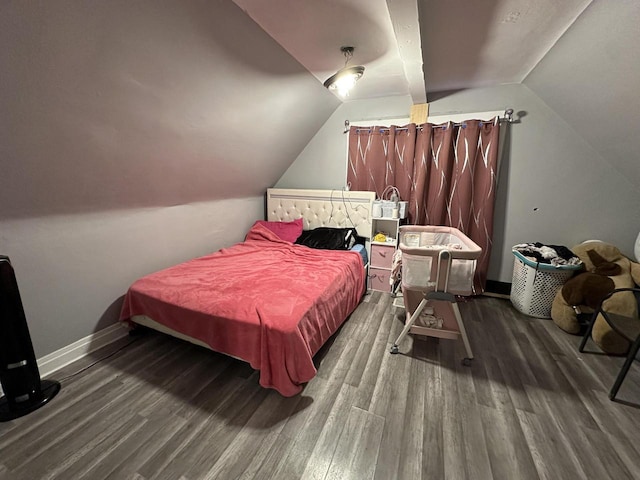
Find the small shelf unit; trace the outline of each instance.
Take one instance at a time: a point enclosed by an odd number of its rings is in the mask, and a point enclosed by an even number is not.
[[[383,218],[372,218],[372,238],[379,233],[384,233],[387,238],[386,242],[376,241],[372,239],[370,249],[370,262],[368,276],[368,288],[372,290],[387,292],[391,292],[392,288],[390,280],[393,259],[398,243],[399,230],[401,219],[381,217]]]

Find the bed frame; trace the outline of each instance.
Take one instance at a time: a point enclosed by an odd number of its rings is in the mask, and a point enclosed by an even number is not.
[[[372,207],[376,192],[329,190],[279,189],[267,189],[267,220],[274,221],[290,221],[303,217],[305,231],[311,229],[322,226],[341,227],[355,227],[359,235],[367,239],[367,253],[370,259],[370,242],[372,227]],[[131,318],[136,323],[209,349],[207,344],[199,340],[180,333],[155,321],[149,317],[142,315],[136,315]]]
[[[283,189],[272,188],[267,190],[266,206],[267,210],[267,221],[292,221],[302,217],[304,222],[304,230],[310,230],[319,227],[355,227],[361,237],[370,239],[372,235],[372,206],[376,196],[375,192],[361,191],[324,190]]]

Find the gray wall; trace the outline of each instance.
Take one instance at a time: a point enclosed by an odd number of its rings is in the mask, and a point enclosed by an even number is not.
[[[494,244],[489,275],[490,280],[511,282],[513,263],[512,246],[518,243],[538,241],[549,244],[573,245],[587,239],[598,238],[615,244],[628,254],[632,254],[634,241],[640,224],[640,212],[637,208],[640,198],[637,188],[623,175],[615,169],[552,109],[524,85],[506,85],[497,87],[437,93],[430,96],[430,115],[500,110],[510,107],[521,113],[520,121],[507,127],[497,195]],[[329,119],[277,184],[284,186],[343,188],[346,172],[346,136],[341,133],[345,117],[353,121],[363,118],[402,116],[409,110],[410,100],[404,97],[355,102],[342,105]]]
[[[119,300],[135,277],[241,240],[252,222],[263,215],[263,192],[281,176],[340,102],[234,4],[227,0],[204,2],[196,0],[87,2],[80,0],[60,0],[53,2],[0,2],[0,253],[10,256],[15,268],[38,358],[115,322],[119,312]]]
[[[571,246],[588,239],[600,239],[616,245],[631,256],[640,223],[640,193],[635,185],[611,165],[575,130],[525,85],[506,85],[502,86],[433,95],[430,99],[430,114],[470,111],[493,110],[510,107],[517,112],[525,112],[518,123],[509,125],[497,192],[494,243],[489,278],[510,283],[512,277],[513,257],[509,250],[517,243],[537,241],[548,244],[559,244]]]
[[[210,253],[221,247],[240,241],[255,219],[263,216],[265,200],[261,197],[196,203],[171,207],[139,208],[75,214],[51,215],[33,218],[0,220],[0,252],[9,256],[15,271],[36,354],[39,358],[114,323],[119,315],[123,296],[127,288],[136,278],[194,257]]]
[[[564,35],[526,78],[523,82],[593,146],[612,167],[617,169],[640,189],[640,136],[637,131],[640,124],[640,102],[638,94],[640,83],[640,66],[638,50],[640,43],[640,3],[636,0],[594,0]]]

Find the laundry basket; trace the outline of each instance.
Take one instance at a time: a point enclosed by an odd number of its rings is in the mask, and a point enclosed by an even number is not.
[[[582,268],[582,264],[574,265],[564,265],[556,266],[549,264],[538,263],[530,260],[516,250],[511,250],[515,257],[510,298],[512,303],[517,310],[529,316],[540,318],[550,318],[552,303],[557,292],[574,273]]]

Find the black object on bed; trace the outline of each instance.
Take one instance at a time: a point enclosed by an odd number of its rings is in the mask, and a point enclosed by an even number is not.
[[[318,249],[341,250],[348,250],[352,248],[355,243],[362,243],[358,240],[360,239],[355,228],[318,227],[312,230],[303,231],[295,243]]]

